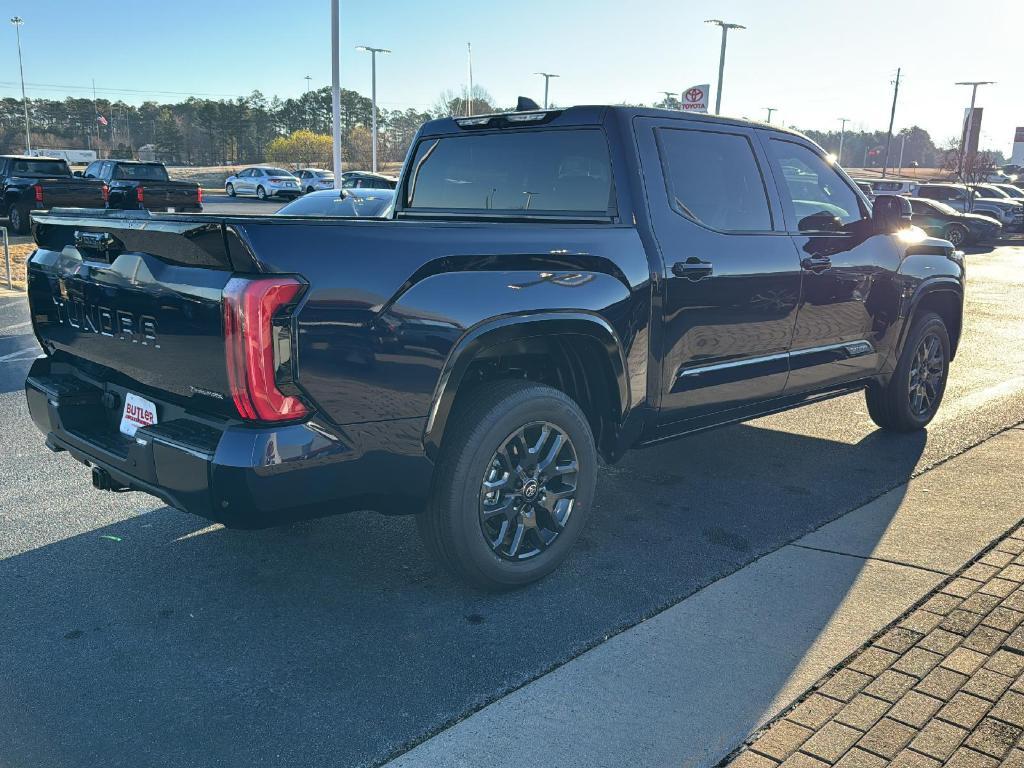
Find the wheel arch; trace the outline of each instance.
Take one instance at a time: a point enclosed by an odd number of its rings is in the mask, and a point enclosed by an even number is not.
[[[899,348],[901,351],[906,341],[907,334],[915,319],[923,312],[934,312],[942,318],[949,336],[951,360],[955,356],[962,333],[963,317],[963,287],[959,280],[951,277],[936,277],[921,284],[912,296],[906,322],[902,331]]]
[[[550,384],[564,391],[580,405],[590,422],[601,454],[610,459],[616,455],[618,432],[630,407],[626,360],[621,342],[611,325],[600,315],[584,311],[549,311],[489,319],[472,327],[456,343],[445,362],[434,393],[424,433],[424,447],[429,457],[435,458],[441,446],[448,422],[460,399],[480,383],[498,378],[521,378]]]

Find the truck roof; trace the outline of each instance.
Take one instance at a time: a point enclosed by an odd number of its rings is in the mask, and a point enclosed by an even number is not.
[[[17,154],[5,154],[0,155],[0,159],[29,160],[37,160],[46,161],[46,160],[66,162],[64,158],[60,157]]]
[[[673,118],[685,117],[719,125],[729,125],[759,128],[804,137],[797,131],[756,120],[674,110],[620,105],[579,105],[561,109],[535,110],[528,112],[510,112],[494,113],[469,117],[443,117],[425,123],[422,129],[423,135],[440,135],[460,133],[473,128],[480,129],[488,126],[484,125],[466,126],[459,124],[467,120],[506,119],[511,115],[542,115],[535,122],[564,127],[571,126],[598,125],[604,122],[608,114],[616,114],[627,119],[632,117]],[[528,127],[533,121],[523,121],[523,127]]]

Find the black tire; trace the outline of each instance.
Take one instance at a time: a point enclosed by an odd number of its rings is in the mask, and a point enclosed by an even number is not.
[[[11,206],[9,213],[9,219],[13,232],[19,235],[23,235],[29,232],[30,226],[29,207],[23,203],[16,203]]]
[[[263,186],[259,185],[256,191],[256,195],[259,200],[266,200],[267,197],[266,192]]]
[[[308,194],[314,192],[314,188],[311,186],[309,187],[307,187],[306,192]]]
[[[591,427],[578,405],[564,393],[551,387],[523,381],[501,381],[482,385],[459,404],[443,440],[427,509],[417,516],[417,526],[427,551],[446,569],[475,586],[493,590],[509,589],[536,581],[553,571],[566,557],[585,526],[594,495],[598,458]],[[495,506],[516,507],[516,497],[527,511],[494,515],[488,523],[484,520],[486,505],[491,502],[491,495],[485,495],[484,482],[493,479],[499,457],[511,456],[509,447],[519,433],[549,427],[551,434],[567,438],[559,444],[575,458],[576,471],[568,473],[570,484],[575,484],[575,493],[566,506],[561,501],[551,502],[563,517],[559,524],[543,505],[549,491],[563,482],[561,477],[544,480],[540,487],[513,489],[522,475],[508,472],[508,491],[493,492]],[[528,450],[516,466],[529,466],[529,456],[552,455],[545,446],[535,453]],[[523,520],[528,521],[524,533],[520,533],[516,557],[508,554],[511,549]],[[547,466],[572,467],[571,461],[557,462],[567,454],[559,453]],[[493,542],[484,531],[490,526],[501,526]],[[558,529],[546,545],[542,538]],[[521,549],[527,542],[533,554]],[[525,500],[532,491],[534,504]],[[505,523],[506,514],[516,521]],[[552,498],[563,494],[552,490]]]
[[[954,223],[947,226],[942,236],[956,247],[961,247],[967,242],[969,234],[967,228],[959,224]]]
[[[866,390],[867,407],[872,420],[882,429],[899,432],[911,432],[924,428],[932,419],[940,406],[948,377],[950,350],[948,332],[942,319],[935,313],[927,312],[914,319],[893,374],[886,384],[874,384]],[[934,384],[922,383],[912,387],[912,380],[922,382],[919,362],[923,347],[933,339],[937,342],[941,360],[937,368]],[[931,371],[935,366],[926,365],[925,370]],[[917,403],[921,404],[921,410],[916,407]]]
[[[235,197],[236,195],[235,189],[232,183],[228,183],[226,186],[226,192],[229,197]]]

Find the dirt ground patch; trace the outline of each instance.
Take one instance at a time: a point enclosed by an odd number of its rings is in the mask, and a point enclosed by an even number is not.
[[[14,288],[26,289],[26,260],[36,248],[35,243],[28,243],[26,244],[17,244],[11,245],[9,249],[11,262],[11,271]],[[0,267],[0,284],[6,286],[6,264]]]

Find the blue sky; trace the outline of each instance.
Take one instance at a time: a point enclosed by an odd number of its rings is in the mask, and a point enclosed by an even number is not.
[[[777,107],[774,121],[806,128],[837,128],[839,116],[851,118],[851,128],[880,129],[887,127],[893,75],[900,65],[904,74],[895,128],[919,123],[941,144],[955,135],[970,93],[953,81],[981,79],[999,82],[980,91],[978,104],[985,108],[982,145],[1009,153],[1013,127],[1024,124],[1024,73],[1018,45],[1024,25],[1024,3],[1014,0],[986,0],[973,15],[962,0],[747,1],[644,0],[548,0],[415,2],[411,0],[342,0],[342,85],[370,95],[370,57],[353,49],[358,43],[394,49],[393,55],[378,58],[378,95],[381,106],[430,108],[442,90],[462,88],[466,78],[466,41],[473,41],[475,82],[487,88],[500,104],[512,104],[517,94],[544,97],[540,69],[562,75],[552,82],[552,100],[559,103],[655,102],[662,92],[717,79],[719,31],[701,22],[710,16],[745,24],[749,29],[730,33],[722,112],[764,119],[766,106]],[[329,0],[139,0],[90,4],[79,0],[3,0],[4,9],[25,19],[21,35],[29,96],[87,95],[93,77],[102,96],[138,103],[147,98],[172,102],[189,94],[231,97],[256,90],[285,97],[303,92],[309,73],[314,87],[330,84]],[[0,96],[20,96],[13,28],[5,24],[0,52]],[[967,44],[949,40],[951,30]],[[105,89],[143,90],[130,94]]]

